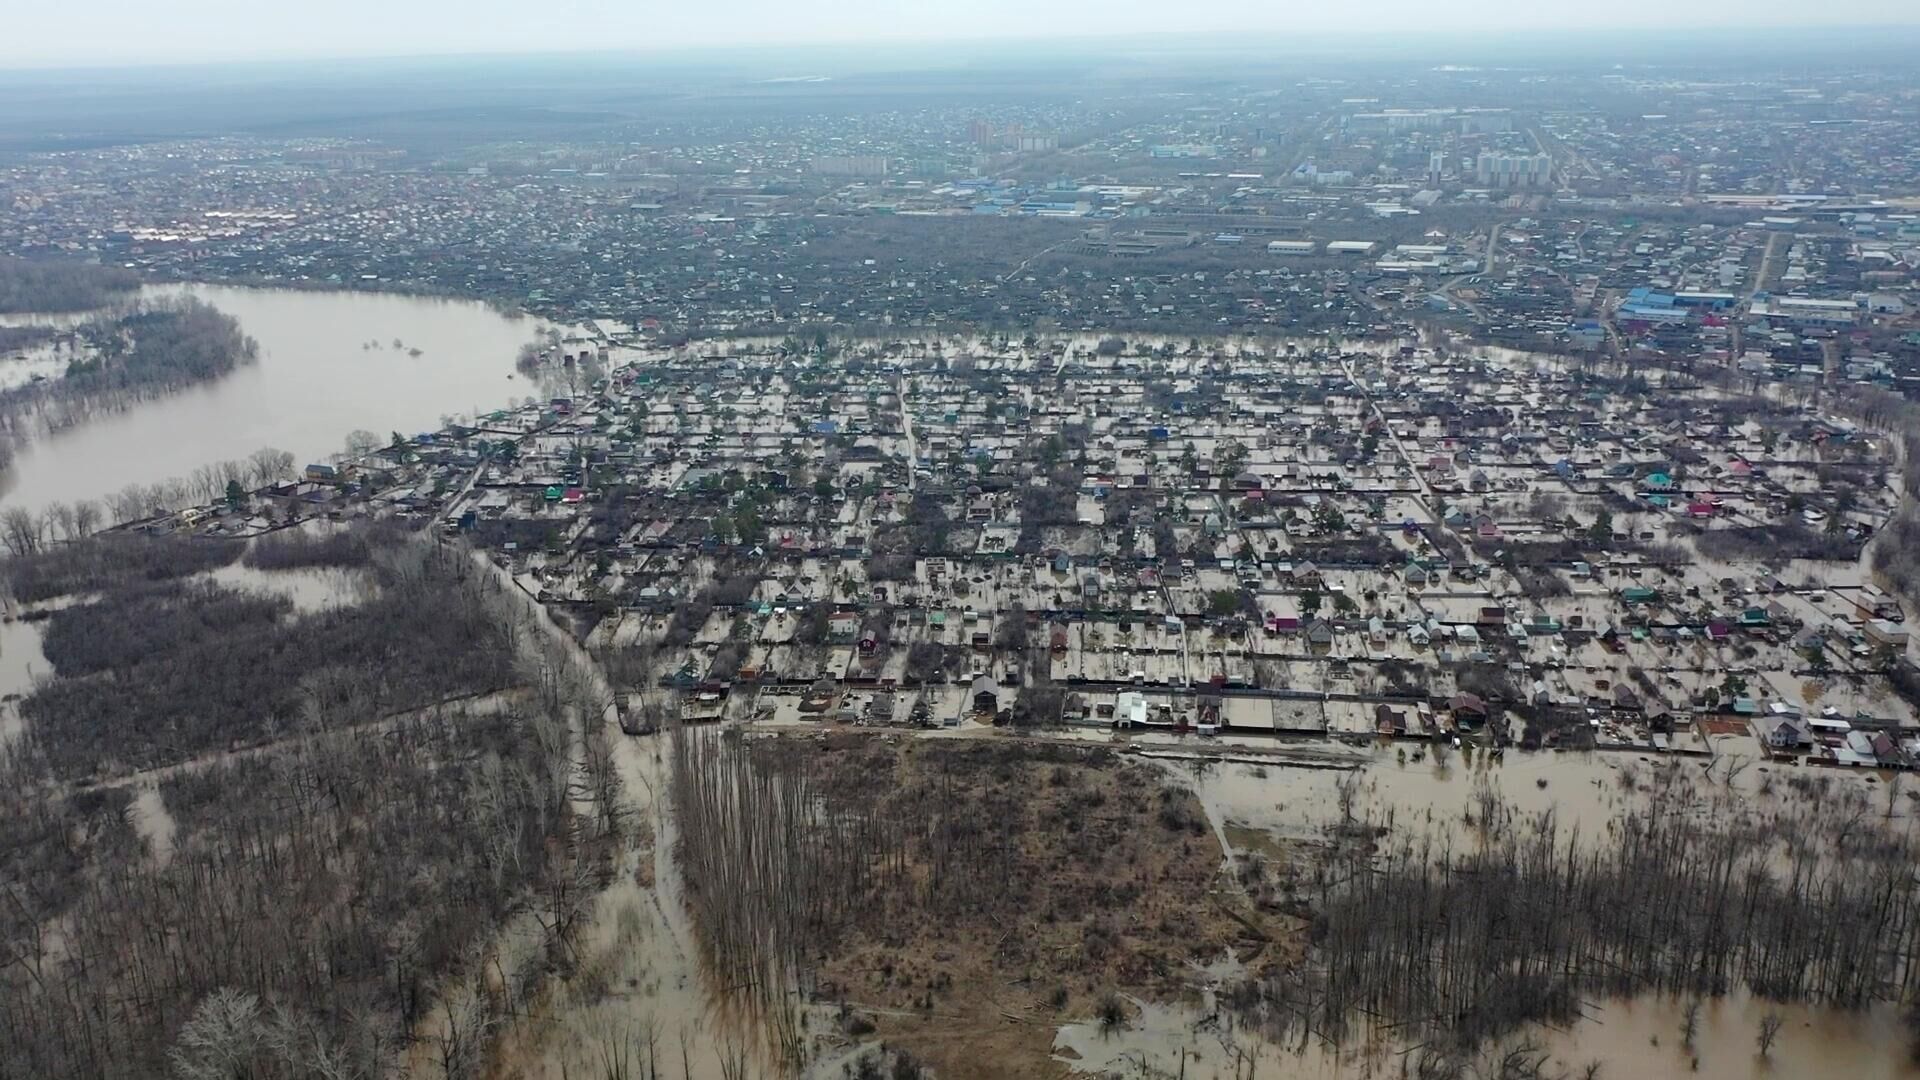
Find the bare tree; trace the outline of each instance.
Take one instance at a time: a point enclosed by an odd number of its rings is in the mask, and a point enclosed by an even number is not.
[[[1758,1053],[1763,1058],[1770,1057],[1771,1048],[1784,1024],[1784,1018],[1776,1011],[1769,1010],[1761,1019],[1756,1037]]]
[[[347,435],[344,445],[345,456],[350,459],[361,459],[379,449],[384,443],[375,433],[362,429],[357,429]]]
[[[18,556],[34,554],[41,549],[45,523],[31,511],[23,507],[14,506],[0,512],[0,540],[11,554]]]
[[[179,1080],[222,1080],[251,1075],[262,1044],[261,1020],[258,999],[253,994],[229,988],[222,988],[207,996],[181,1028],[171,1055],[172,1070]]]
[[[84,538],[91,535],[99,526],[101,518],[101,505],[93,500],[79,500],[73,506],[73,522],[76,538]]]
[[[440,996],[441,1029],[434,1037],[437,1064],[445,1080],[466,1080],[480,1075],[491,1031],[498,1023],[485,996],[467,975],[454,981]]]
[[[270,447],[264,447],[253,452],[247,459],[249,486],[261,487],[282,479],[290,473],[295,459],[291,453]]]
[[[58,538],[69,540],[76,539],[74,520],[74,507],[68,504],[56,501],[48,505],[44,512],[48,541]]]

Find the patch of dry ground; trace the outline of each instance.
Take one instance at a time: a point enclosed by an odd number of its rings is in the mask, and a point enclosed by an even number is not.
[[[921,819],[930,800],[941,810],[907,848],[915,879],[928,893],[885,899],[871,917],[859,919],[817,961],[816,998],[848,1003],[855,1031],[874,1024],[871,1036],[909,1049],[945,1079],[1066,1075],[1050,1054],[1058,1024],[1093,1015],[1112,994],[1159,1001],[1196,1000],[1197,969],[1231,951],[1254,967],[1289,953],[1293,927],[1256,913],[1223,868],[1222,850],[1196,798],[1159,771],[1101,747],[1085,748],[1012,740],[942,741],[850,735],[779,740],[781,753],[809,753],[827,797],[878,801],[889,810]],[[963,871],[931,882],[934,844],[974,825]]]

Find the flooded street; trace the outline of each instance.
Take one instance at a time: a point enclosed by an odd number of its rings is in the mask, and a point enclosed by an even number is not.
[[[524,606],[539,639],[526,642],[538,655],[537,663],[584,680],[592,697],[607,704],[597,720],[606,725],[626,811],[625,832],[615,856],[611,882],[591,901],[589,917],[576,944],[580,974],[552,986],[537,1023],[517,1029],[505,1040],[500,1054],[518,1076],[559,1078],[590,1074],[613,1052],[654,1057],[660,1073],[692,1080],[729,1080],[731,1064],[752,1043],[746,1023],[737,1023],[721,1008],[706,979],[673,850],[678,834],[668,789],[665,736],[641,738],[621,734],[610,685],[595,659],[499,568],[480,555],[475,558],[500,580],[510,603]],[[538,927],[524,923],[506,928],[498,947],[509,952],[538,938]]]
[[[396,430],[408,434],[440,427],[442,417],[484,413],[538,392],[534,384],[514,375],[516,353],[543,325],[536,319],[507,317],[480,303],[367,293],[281,290],[194,285],[148,288],[144,298],[191,295],[233,316],[260,347],[259,360],[224,377],[52,435],[38,437],[20,450],[12,472],[0,480],[0,504],[38,508],[55,501],[96,499],[134,483],[149,484],[184,475],[209,462],[242,458],[265,445],[291,451],[301,465],[339,451],[348,433],[363,428],[384,437]]]

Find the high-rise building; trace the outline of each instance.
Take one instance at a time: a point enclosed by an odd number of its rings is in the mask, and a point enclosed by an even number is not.
[[[886,176],[889,170],[889,159],[880,155],[843,155],[812,158],[811,171],[816,175],[874,178]]]
[[[1528,155],[1486,150],[1481,152],[1476,160],[1476,180],[1479,185],[1500,189],[1535,189],[1548,187],[1551,181],[1552,156],[1542,153]]]

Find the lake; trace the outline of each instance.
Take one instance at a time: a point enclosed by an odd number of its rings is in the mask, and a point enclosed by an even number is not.
[[[233,316],[260,347],[259,361],[209,383],[33,441],[19,451],[13,470],[0,481],[0,506],[45,507],[49,502],[100,498],[134,483],[151,484],[190,474],[198,465],[243,457],[265,445],[293,452],[300,466],[340,451],[348,433],[363,428],[385,438],[393,431],[412,434],[442,427],[442,418],[486,412],[539,392],[534,383],[512,376],[517,351],[548,325],[531,317],[509,317],[476,302],[339,291],[306,291],[191,285],[148,287],[145,299],[190,294]]]

